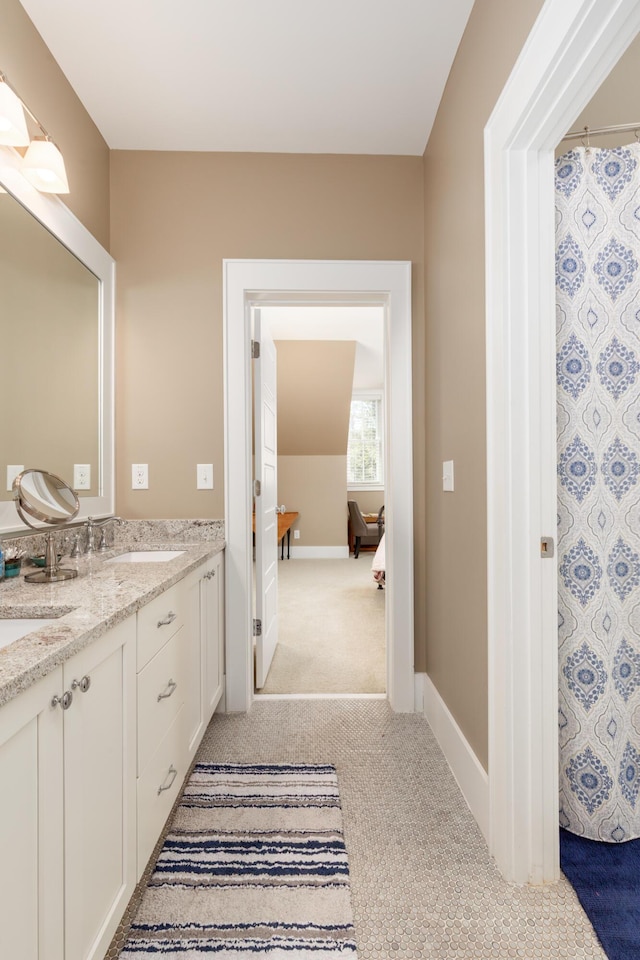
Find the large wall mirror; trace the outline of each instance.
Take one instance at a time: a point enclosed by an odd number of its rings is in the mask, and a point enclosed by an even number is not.
[[[64,478],[72,487],[79,479],[80,517],[105,515],[114,512],[113,405],[114,261],[58,198],[38,194],[18,173],[19,158],[13,149],[0,147],[0,266],[2,367],[0,433],[0,532],[24,530],[13,504],[9,481],[12,465],[46,470]],[[74,465],[89,466],[88,470],[74,478]]]

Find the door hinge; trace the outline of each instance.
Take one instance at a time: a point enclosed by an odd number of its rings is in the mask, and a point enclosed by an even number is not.
[[[253,619],[253,636],[258,637],[262,636],[262,619]]]
[[[256,359],[260,358],[260,342],[255,340],[251,340],[251,358]]]
[[[254,483],[254,496],[258,497],[259,496],[261,495],[261,481],[259,480],[255,480]]]

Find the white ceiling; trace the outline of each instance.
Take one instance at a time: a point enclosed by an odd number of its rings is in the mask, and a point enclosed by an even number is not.
[[[270,334],[274,340],[343,340],[356,341],[356,349],[353,386],[353,390],[382,389],[384,385],[383,308],[379,306],[364,307],[320,306],[281,306],[260,308],[262,321],[267,323]]]
[[[111,149],[290,152],[419,155],[423,153],[451,65],[474,0],[237,0],[20,0]]]

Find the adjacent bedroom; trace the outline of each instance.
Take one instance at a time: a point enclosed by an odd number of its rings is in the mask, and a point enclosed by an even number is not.
[[[285,306],[260,309],[261,331],[273,340],[276,365],[277,514],[268,537],[278,539],[270,603],[276,607],[268,638],[255,636],[255,692],[257,697],[334,696],[385,697],[386,683],[384,525],[384,379],[383,312],[381,306]],[[255,409],[260,410],[259,378],[254,376]],[[254,598],[257,577],[254,564]]]

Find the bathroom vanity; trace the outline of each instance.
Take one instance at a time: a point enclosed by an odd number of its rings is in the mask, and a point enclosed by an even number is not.
[[[224,693],[224,545],[221,540],[196,544],[169,544],[179,555],[159,561],[135,559],[141,545],[136,545],[127,560],[108,554],[79,559],[77,579],[54,585],[27,584],[22,577],[0,584],[0,623],[43,616],[45,625],[0,648],[0,847],[4,866],[0,873],[0,955],[25,960],[102,960],[134,889],[152,853],[210,719]]]

